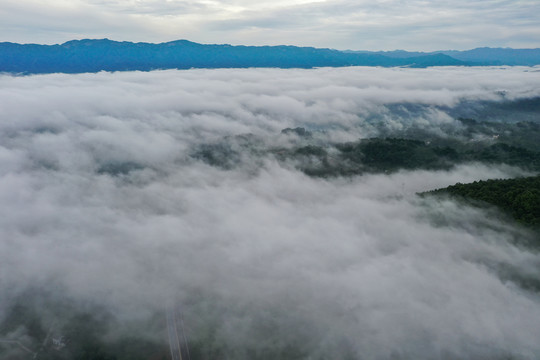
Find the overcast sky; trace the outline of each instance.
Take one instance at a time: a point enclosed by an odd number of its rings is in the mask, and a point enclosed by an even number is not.
[[[53,44],[81,38],[109,38],[113,40],[160,42],[182,39],[203,43],[228,43],[238,45],[276,45],[283,44],[361,50],[389,50],[398,49],[427,51],[432,50],[455,49],[461,50],[484,46],[497,47],[530,48],[540,47],[540,0],[457,0],[451,1],[429,0],[226,0],[126,0],[122,1],[104,0],[1,0],[0,5],[0,41]]]

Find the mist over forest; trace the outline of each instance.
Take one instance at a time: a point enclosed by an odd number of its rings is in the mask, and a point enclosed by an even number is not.
[[[309,69],[208,69],[18,76],[0,74],[0,359],[169,359],[164,309],[174,306],[181,312],[191,359],[540,359],[540,276],[539,233],[532,208],[530,225],[494,206],[471,204],[451,196],[418,196],[422,192],[483,180],[539,176],[540,167],[540,67],[436,67],[423,69],[350,67]]]

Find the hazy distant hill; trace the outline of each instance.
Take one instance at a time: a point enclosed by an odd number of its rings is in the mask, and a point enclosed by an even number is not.
[[[447,51],[441,52],[460,60],[497,65],[520,65],[531,66],[540,64],[540,49],[520,49],[498,48],[478,48],[473,50],[463,51]]]
[[[456,59],[469,63],[471,65],[516,65],[529,66],[540,65],[540,49],[522,49],[500,48],[492,48],[484,47],[465,51],[447,50],[426,53],[422,52],[410,52],[402,50],[374,52],[362,51],[349,51],[349,53],[366,54],[376,54],[397,59],[402,59],[415,58],[438,54],[444,54]]]
[[[205,45],[183,40],[157,44],[145,43],[119,42],[104,39],[100,40],[73,40],[60,45],[48,45],[0,43],[0,72],[29,73],[49,73],[56,72],[77,73],[84,72],[138,70],[202,68],[237,68],[260,67],[295,68],[362,66],[406,66],[417,67],[459,65],[467,65],[467,63],[443,54],[426,54],[404,58],[397,58],[374,53],[355,53],[307,47],[285,46],[251,46]]]

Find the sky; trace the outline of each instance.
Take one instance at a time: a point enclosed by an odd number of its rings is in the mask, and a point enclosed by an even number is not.
[[[298,349],[308,358],[423,359],[446,358],[473,359],[539,359],[540,296],[519,286],[515,278],[536,279],[540,276],[540,255],[513,241],[527,239],[527,232],[500,220],[496,212],[469,207],[448,200],[420,199],[415,193],[462,182],[527,175],[523,170],[506,165],[465,164],[446,171],[420,170],[342,178],[310,178],[287,163],[279,163],[270,152],[246,152],[238,164],[230,169],[211,166],[191,155],[202,144],[214,144],[246,132],[262,138],[268,147],[291,147],[300,139],[279,134],[282,128],[299,126],[327,130],[316,135],[340,141],[376,136],[379,128],[403,130],[412,125],[436,133],[463,125],[440,109],[456,107],[463,100],[495,101],[527,98],[540,96],[540,72],[521,67],[408,69],[355,67],[311,69],[230,69],[18,76],[0,75],[3,120],[0,124],[0,321],[7,308],[29,289],[39,289],[53,297],[73,299],[77,304],[98,303],[120,319],[132,319],[162,310],[167,301],[181,304],[189,339],[196,343],[209,333],[216,335],[216,344],[228,344],[231,359],[248,359],[273,349]],[[415,116],[391,109],[400,104],[422,104]],[[19,340],[25,335],[22,325],[5,338]],[[45,306],[39,313],[44,321],[55,322]],[[129,171],[120,174],[107,170],[126,165]]]
[[[290,45],[359,50],[393,50],[397,49],[427,51],[454,49],[463,50],[486,46],[493,47],[534,48],[540,47],[540,2],[536,0],[454,0],[264,0],[260,1],[242,0],[126,0],[122,1],[102,0],[1,0],[0,5],[0,41],[27,43],[55,44],[75,39],[92,38],[107,38],[120,41],[162,42],[185,39],[201,43],[244,45]]]

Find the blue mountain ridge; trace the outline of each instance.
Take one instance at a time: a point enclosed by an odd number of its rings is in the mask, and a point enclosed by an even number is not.
[[[504,49],[488,49],[489,55],[484,57],[476,49],[469,52],[446,51],[429,53],[387,52],[343,51],[323,48],[288,46],[241,46],[206,44],[201,44],[185,40],[180,40],[162,43],[126,42],[113,41],[108,39],[86,39],[70,41],[55,45],[21,44],[6,42],[0,43],[0,72],[24,74],[55,73],[77,73],[107,71],[147,71],[161,69],[218,68],[239,68],[262,67],[287,68],[340,67],[349,66],[372,66],[393,67],[397,66],[418,67],[441,66],[500,65],[512,57],[507,52],[522,50]],[[516,55],[510,65],[531,65],[540,64],[540,49],[532,49],[532,55],[520,62],[520,56]]]
[[[540,65],[540,49],[527,49],[495,48],[483,47],[465,51],[449,50],[444,50],[433,52],[410,52],[402,50],[369,52],[371,51],[345,51],[349,53],[365,54],[366,53],[383,55],[388,57],[405,59],[432,55],[437,54],[442,54],[447,55],[455,59],[481,66],[487,66],[508,65],[513,66],[517,65],[524,66],[531,66]]]

